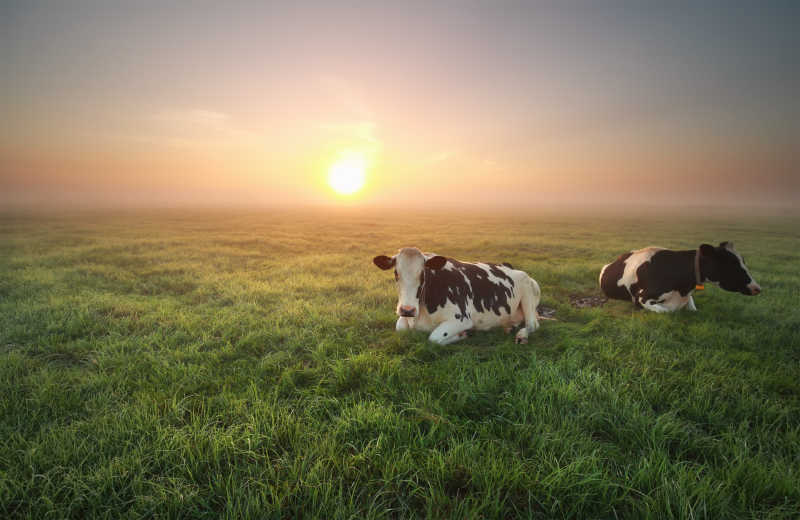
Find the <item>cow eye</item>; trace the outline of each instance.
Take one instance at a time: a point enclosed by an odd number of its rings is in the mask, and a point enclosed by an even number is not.
[[[395,280],[398,280],[399,279],[398,274],[396,269],[395,268],[394,273]]]

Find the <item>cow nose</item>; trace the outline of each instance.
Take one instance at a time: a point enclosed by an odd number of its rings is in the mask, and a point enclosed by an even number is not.
[[[399,315],[402,317],[415,317],[416,315],[416,308],[412,306],[400,306],[399,309]]]
[[[748,288],[750,291],[752,295],[757,295],[761,292],[761,288],[758,284],[753,282],[753,283],[748,284]]]

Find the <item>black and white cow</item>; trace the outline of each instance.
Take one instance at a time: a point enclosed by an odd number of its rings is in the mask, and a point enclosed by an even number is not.
[[[650,247],[626,253],[613,262],[604,266],[599,277],[600,287],[608,298],[630,300],[636,305],[655,312],[672,312],[687,306],[689,310],[697,311],[691,294],[696,287],[707,281],[718,284],[722,289],[749,295],[758,295],[762,290],[754,280],[740,255],[730,242],[723,242],[717,247],[704,243],[697,250],[674,251],[656,247]]]
[[[536,310],[541,295],[539,285],[523,271],[514,269],[508,264],[468,263],[421,251],[413,247],[405,247],[392,257],[381,255],[373,259],[374,264],[383,270],[394,269],[399,295],[396,311],[399,317],[396,324],[396,331],[413,329],[431,332],[428,340],[443,345],[457,341],[465,337],[470,329],[484,330],[502,325],[507,332],[524,321],[525,325],[516,334],[516,343],[527,343],[528,334],[539,327]]]

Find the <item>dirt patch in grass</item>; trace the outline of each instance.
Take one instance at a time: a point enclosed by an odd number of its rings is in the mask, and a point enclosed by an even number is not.
[[[556,308],[541,305],[537,307],[537,313],[540,318],[549,319],[554,317],[556,313]]]
[[[597,295],[570,295],[570,303],[573,307],[580,308],[585,308],[598,307],[603,305],[609,300],[606,297]]]

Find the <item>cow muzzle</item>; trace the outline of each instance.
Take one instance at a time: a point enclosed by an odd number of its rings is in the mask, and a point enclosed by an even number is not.
[[[417,311],[415,307],[411,306],[398,306],[398,315],[401,317],[416,317]]]
[[[756,283],[751,283],[747,286],[750,291],[751,296],[752,295],[757,295],[761,293],[761,287]]]

